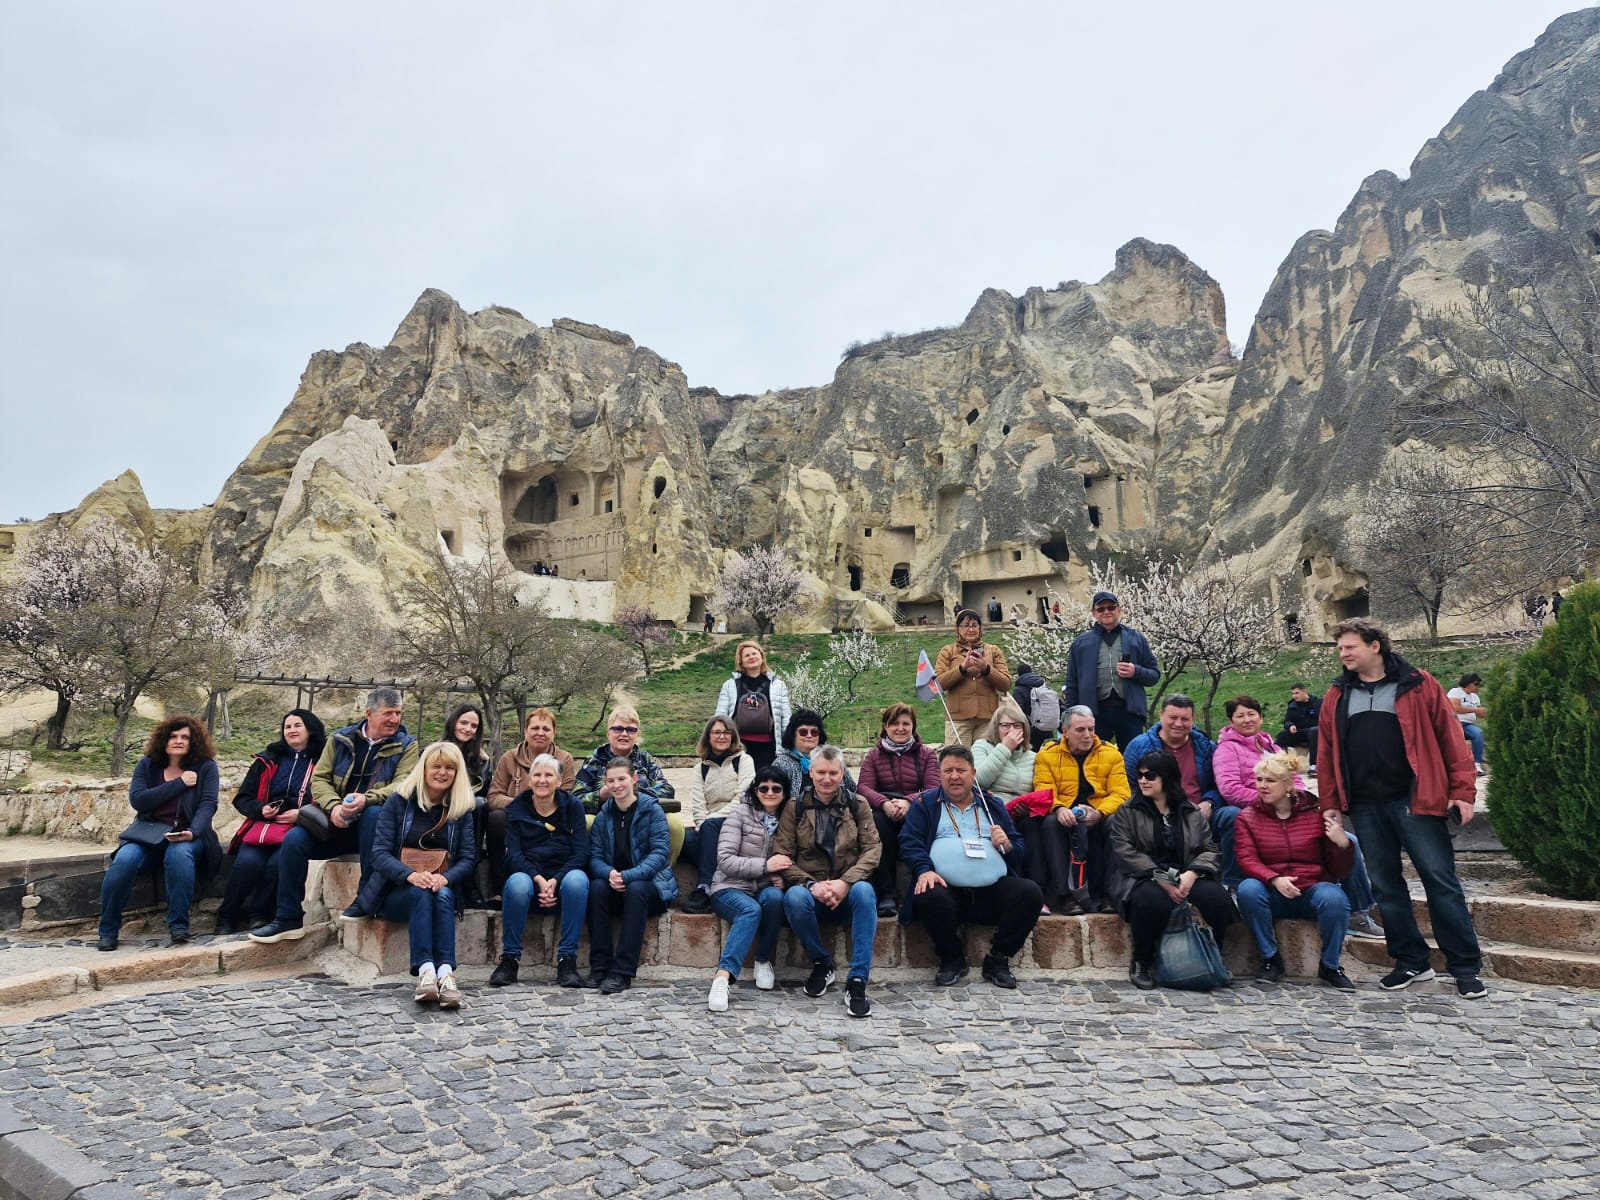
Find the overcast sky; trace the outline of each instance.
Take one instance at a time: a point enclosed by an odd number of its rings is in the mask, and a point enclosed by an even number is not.
[[[697,3],[193,3],[0,0],[0,522],[70,508],[99,483],[133,467],[157,507],[204,505],[289,401],[311,353],[360,341],[383,345],[423,288],[441,287],[469,310],[503,303],[542,325],[564,315],[620,330],[683,366],[691,383],[729,392],[825,383],[849,341],[959,322],[985,286],[1013,291],[1105,275],[1119,246],[1137,235],[1178,246],[1223,285],[1233,339],[1240,344],[1276,268],[1303,231],[1331,227],[1364,176],[1382,168],[1404,175],[1423,142],[1570,4],[1541,2],[1145,3]]]

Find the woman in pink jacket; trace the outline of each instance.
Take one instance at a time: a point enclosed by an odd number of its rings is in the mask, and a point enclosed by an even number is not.
[[[1262,706],[1250,696],[1241,695],[1226,701],[1224,707],[1230,725],[1222,730],[1212,761],[1218,789],[1227,804],[1243,808],[1255,802],[1257,795],[1255,765],[1264,755],[1284,752],[1263,728]],[[1295,789],[1303,789],[1304,784],[1297,774],[1294,780]]]

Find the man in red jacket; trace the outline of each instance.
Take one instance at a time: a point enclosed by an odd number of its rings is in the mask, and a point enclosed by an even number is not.
[[[1397,964],[1380,982],[1389,991],[1434,978],[1429,950],[1416,921],[1400,858],[1403,848],[1423,882],[1434,935],[1462,997],[1484,997],[1479,946],[1455,863],[1447,817],[1453,811],[1463,824],[1473,818],[1476,770],[1446,694],[1435,678],[1395,655],[1383,626],[1361,617],[1342,622],[1332,630],[1344,672],[1327,691],[1319,717],[1321,806],[1347,812],[1363,850],[1384,922],[1388,951]]]

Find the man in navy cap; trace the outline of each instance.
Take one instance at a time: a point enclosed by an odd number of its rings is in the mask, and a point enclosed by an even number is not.
[[[1148,708],[1145,689],[1159,683],[1160,670],[1146,637],[1122,623],[1119,597],[1108,591],[1099,591],[1092,597],[1093,626],[1074,640],[1070,652],[1062,703],[1063,712],[1075,705],[1085,705],[1095,713],[1097,737],[1124,749],[1145,730]]]

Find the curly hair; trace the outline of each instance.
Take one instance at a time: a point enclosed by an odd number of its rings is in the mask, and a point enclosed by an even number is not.
[[[166,743],[175,731],[186,728],[190,734],[190,744],[181,764],[186,770],[215,758],[215,749],[209,733],[202,722],[188,715],[176,715],[167,718],[153,728],[145,746],[144,755],[154,761],[165,763],[167,754]]]

